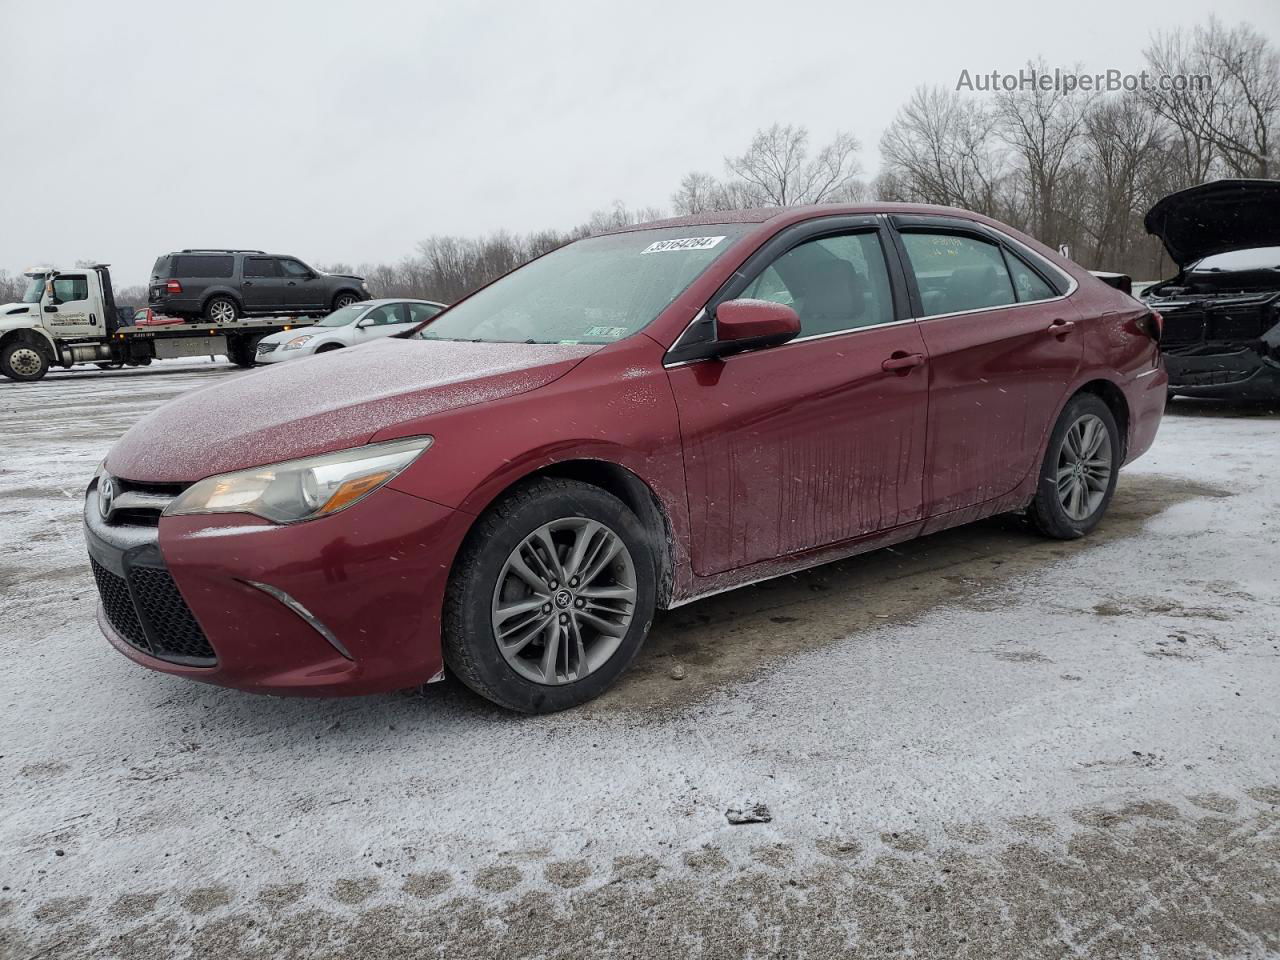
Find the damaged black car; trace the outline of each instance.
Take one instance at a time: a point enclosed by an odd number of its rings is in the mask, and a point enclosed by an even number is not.
[[[1154,205],[1143,220],[1148,232],[1160,238],[1179,271],[1175,277],[1147,288],[1140,296],[1163,317],[1162,351],[1170,379],[1169,395],[1256,400],[1280,400],[1280,180],[1219,180],[1171,194]]]

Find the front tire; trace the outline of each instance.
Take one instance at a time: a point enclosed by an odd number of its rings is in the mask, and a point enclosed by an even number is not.
[[[348,291],[339,293],[333,300],[332,309],[336,311],[351,305],[359,301],[359,297],[355,294]]]
[[[524,484],[487,511],[471,531],[454,567],[446,597],[443,626],[444,659],[450,671],[476,693],[507,708],[526,713],[549,713],[580,705],[600,695],[612,685],[637,655],[650,629],[656,605],[656,566],[649,536],[636,516],[622,501],[598,487],[571,480],[544,478]]]
[[[43,378],[49,369],[50,361],[48,354],[40,346],[27,340],[15,340],[0,350],[0,373],[13,380],[21,382],[33,382]]]
[[[1101,521],[1112,498],[1122,457],[1120,436],[1113,414],[1105,402],[1095,394],[1081,393],[1072,398],[1061,414],[1050,437],[1035,496],[1027,515],[1038,530],[1047,536],[1059,539],[1075,539],[1086,535]]]
[[[240,316],[239,306],[233,298],[225,296],[215,296],[206,303],[203,313],[204,319],[209,322],[219,324],[227,324],[235,322]]]

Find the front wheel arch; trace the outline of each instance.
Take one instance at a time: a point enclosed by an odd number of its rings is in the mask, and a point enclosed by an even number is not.
[[[675,530],[668,508],[652,486],[626,467],[609,460],[590,458],[575,458],[544,465],[513,478],[484,502],[467,503],[464,509],[478,517],[521,485],[542,477],[574,480],[598,487],[618,498],[639,518],[644,528],[654,536],[654,542],[650,544],[657,568],[657,607],[664,610],[670,607],[675,587]]]

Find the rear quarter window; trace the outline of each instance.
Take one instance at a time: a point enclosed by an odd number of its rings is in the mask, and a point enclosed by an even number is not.
[[[171,258],[173,262],[170,276],[178,277],[201,278],[229,278],[233,276],[234,260],[233,256],[191,255],[178,255]]]

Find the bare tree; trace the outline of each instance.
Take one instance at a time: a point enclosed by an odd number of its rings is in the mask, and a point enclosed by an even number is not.
[[[884,172],[877,191],[884,198],[957,206],[992,215],[998,214],[997,195],[1008,166],[993,137],[998,118],[992,110],[940,87],[928,88],[919,86],[881,137],[880,148]]]
[[[1173,124],[1180,133],[1189,165],[1187,178],[1192,184],[1206,179],[1218,163],[1231,175],[1266,178],[1276,171],[1275,130],[1280,118],[1280,54],[1269,40],[1247,23],[1228,29],[1212,16],[1206,26],[1198,27],[1189,35],[1180,30],[1158,35],[1144,53],[1151,73],[1185,81],[1156,83],[1143,94],[1148,107]],[[1209,77],[1209,84],[1194,83],[1196,77]]]
[[[1059,185],[1066,170],[1079,159],[1079,142],[1084,129],[1085,118],[1096,97],[1095,93],[1051,88],[1047,90],[1037,84],[1028,88],[1002,93],[995,99],[999,122],[996,133],[1009,145],[1018,161],[1020,178],[1029,210],[1029,229],[1041,240],[1052,245],[1067,241],[1060,213]],[[1047,64],[1042,58],[1037,62],[1028,62],[1028,68],[1042,75],[1049,72]]]
[[[1128,262],[1131,248],[1143,238],[1141,218],[1146,208],[1164,192],[1165,166],[1163,159],[1169,132],[1167,124],[1148,110],[1139,94],[1127,93],[1096,103],[1085,117],[1081,161],[1082,185],[1067,215],[1090,241],[1089,260],[1100,265]]]
[[[762,206],[780,206],[838,201],[860,190],[856,177],[862,171],[856,156],[862,145],[851,134],[840,132],[810,159],[808,145],[809,135],[806,127],[776,124],[757,133],[748,149],[742,156],[725,159],[728,170],[746,184]]]

